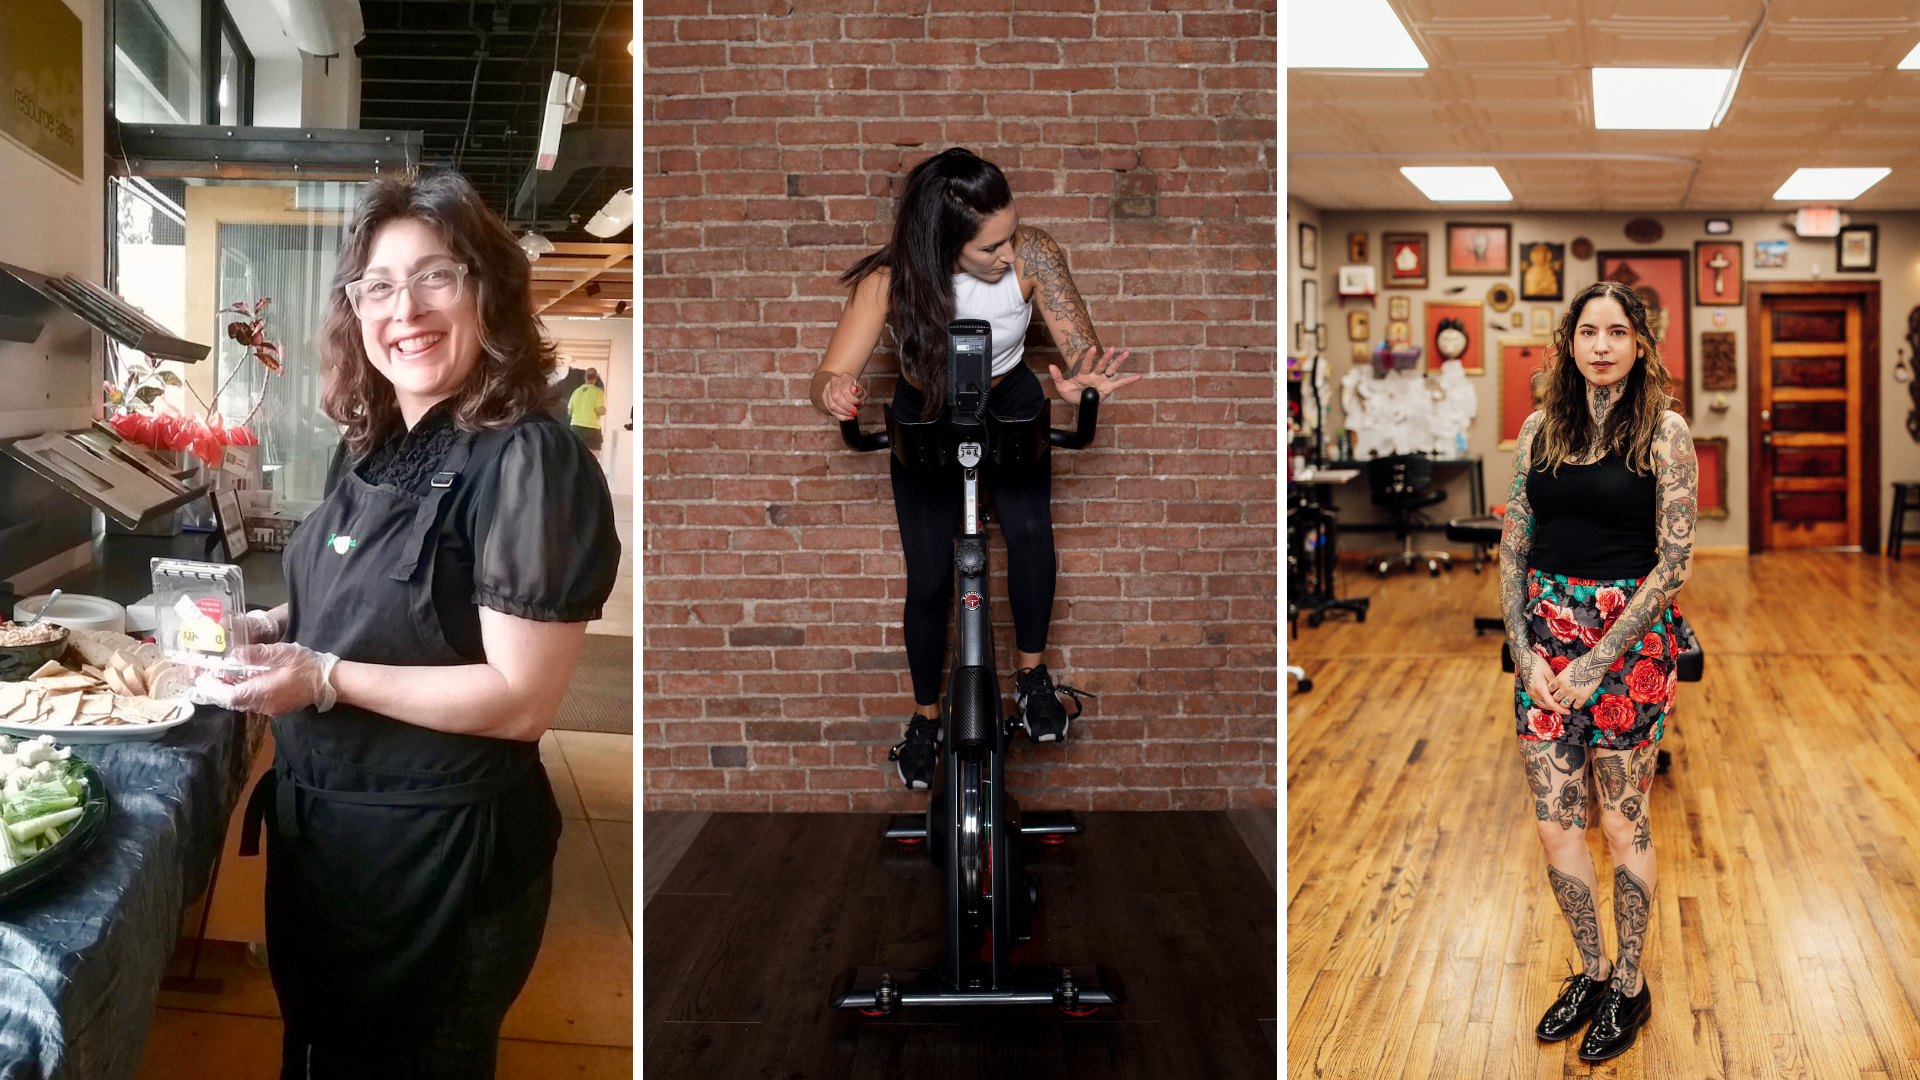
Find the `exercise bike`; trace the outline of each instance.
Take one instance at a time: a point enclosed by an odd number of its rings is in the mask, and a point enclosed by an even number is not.
[[[1004,788],[1004,761],[1018,722],[1003,715],[989,612],[987,541],[979,500],[980,467],[1018,468],[1039,463],[1049,446],[1084,448],[1094,436],[1100,397],[1094,389],[1083,390],[1076,431],[1051,429],[1046,407],[1029,420],[1006,420],[989,412],[991,329],[985,320],[956,320],[948,326],[948,396],[942,415],[927,423],[901,417],[884,408],[886,431],[862,434],[856,419],[841,422],[841,437],[854,450],[889,449],[903,467],[916,470],[963,469],[963,521],[954,545],[956,637],[943,714],[944,729],[927,811],[922,815],[892,815],[880,837],[903,844],[925,843],[933,862],[944,870],[945,960],[939,968],[859,967],[836,978],[829,1007],[885,1016],[902,1007],[931,1006],[1055,1005],[1073,1016],[1125,1001],[1118,975],[1104,964],[1015,966],[1007,956],[1014,945],[1029,941],[1038,888],[1026,877],[1020,840],[1029,835],[1054,844],[1083,831],[1071,811],[1026,813]]]

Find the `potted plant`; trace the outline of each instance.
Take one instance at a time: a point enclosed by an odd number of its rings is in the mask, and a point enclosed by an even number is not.
[[[211,403],[201,399],[178,375],[155,365],[129,364],[122,383],[107,382],[103,385],[111,423],[123,438],[154,450],[178,454],[184,467],[189,456],[199,459],[208,468],[219,469],[226,445],[259,445],[250,425],[265,398],[265,388],[255,395],[247,414],[235,425],[218,413],[218,403],[228,385],[247,365],[236,365],[215,392]],[[226,336],[240,344],[251,357],[276,376],[283,371],[284,349],[267,337],[265,313],[272,299],[264,296],[250,303],[236,302],[221,311],[221,316],[235,316],[226,329]],[[201,416],[185,415],[163,399],[168,388],[185,388],[200,407]]]

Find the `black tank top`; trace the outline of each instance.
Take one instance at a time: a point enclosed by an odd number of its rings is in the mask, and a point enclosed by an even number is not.
[[[1655,520],[1658,486],[1652,473],[1633,474],[1622,457],[1614,453],[1593,464],[1560,464],[1557,476],[1548,471],[1550,463],[1542,463],[1529,474],[1526,491],[1536,524],[1530,566],[1547,573],[1601,580],[1635,579],[1643,577],[1657,565]]]

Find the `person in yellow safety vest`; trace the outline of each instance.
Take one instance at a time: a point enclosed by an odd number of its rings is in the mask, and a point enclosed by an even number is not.
[[[601,418],[605,413],[605,390],[595,369],[587,368],[584,373],[584,382],[572,392],[568,402],[569,424],[590,450],[598,454],[602,445]]]

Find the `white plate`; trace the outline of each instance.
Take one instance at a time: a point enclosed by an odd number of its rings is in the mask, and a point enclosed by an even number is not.
[[[65,593],[45,612],[45,620],[74,629],[101,630],[123,633],[126,623],[126,611],[121,605],[103,597]],[[13,616],[16,622],[30,618],[45,605],[49,594],[40,594],[18,601]]]
[[[185,723],[193,717],[196,707],[187,698],[176,699],[173,719],[148,724],[61,726],[38,724],[13,724],[0,721],[0,733],[31,738],[50,734],[58,744],[79,744],[158,740],[168,731]]]

